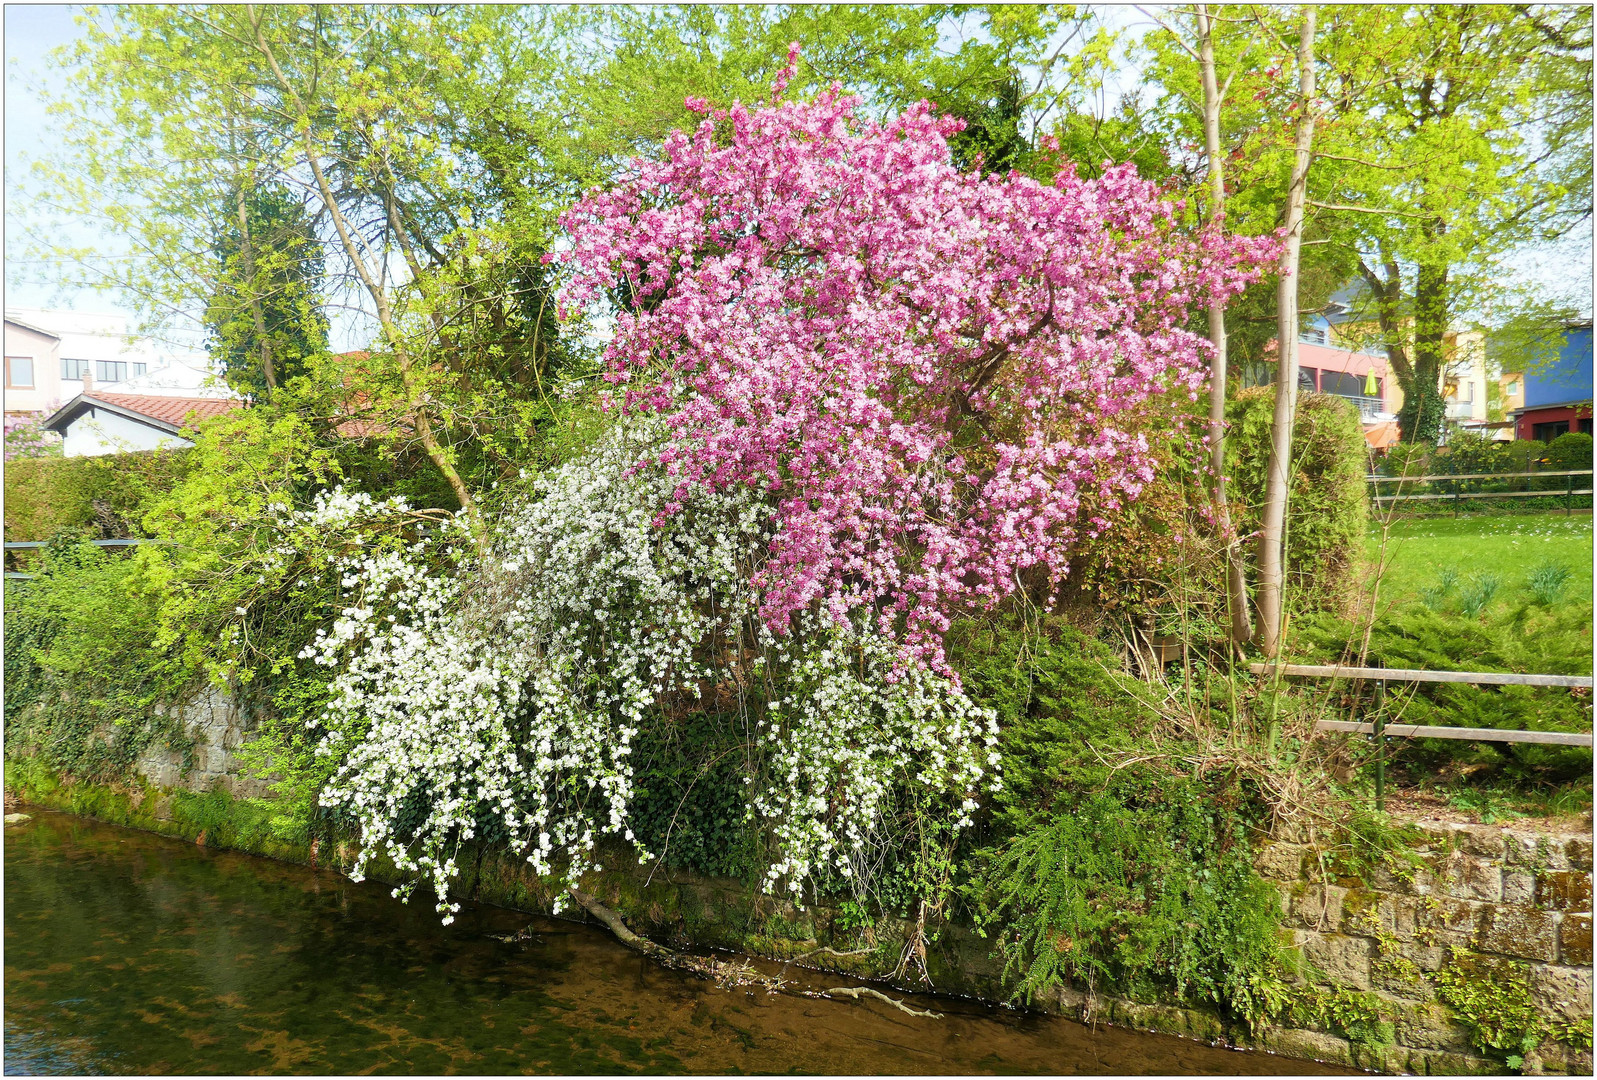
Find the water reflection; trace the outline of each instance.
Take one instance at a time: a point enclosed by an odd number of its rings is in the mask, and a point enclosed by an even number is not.
[[[441,927],[427,905],[402,906],[374,883],[356,884],[333,873],[206,849],[63,815],[36,812],[32,823],[5,829],[5,1073],[668,1073],[781,1072],[848,1074],[977,1072],[1243,1074],[1335,1071],[1266,1055],[1235,1053],[1190,1042],[944,1000],[934,1003],[944,1020],[911,1018],[884,1006],[725,990],[691,976],[660,969],[594,929],[552,920],[532,920],[536,938],[521,945],[494,939],[528,925],[528,915],[467,904],[451,927]]]

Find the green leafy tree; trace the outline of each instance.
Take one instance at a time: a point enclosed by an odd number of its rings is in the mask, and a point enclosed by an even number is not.
[[[325,254],[302,204],[285,186],[275,185],[234,194],[235,218],[225,218],[215,246],[219,269],[218,289],[206,311],[212,357],[219,361],[229,383],[236,390],[262,399],[282,383],[307,373],[307,358],[327,349],[328,321],[320,303]]]
[[[1341,168],[1315,186],[1318,207],[1340,218],[1335,240],[1357,255],[1374,342],[1382,346],[1406,398],[1398,419],[1405,440],[1435,443],[1445,414],[1441,385],[1448,364],[1450,335],[1465,321],[1483,322],[1510,301],[1522,307],[1524,292],[1506,286],[1499,259],[1517,247],[1556,238],[1591,215],[1591,10],[1583,7],[1423,5],[1399,9],[1356,9],[1345,16],[1350,32],[1330,41],[1323,55],[1343,147]],[[1384,57],[1384,77],[1367,78],[1370,52]]]

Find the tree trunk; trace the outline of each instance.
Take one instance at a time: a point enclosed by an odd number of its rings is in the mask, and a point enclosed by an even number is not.
[[[265,387],[269,393],[276,389],[276,378],[268,334],[260,298],[260,283],[257,278],[257,268],[249,225],[244,187],[241,182],[236,189],[236,214],[240,231],[240,254],[244,261],[244,269],[248,284],[249,303],[256,335]]]
[[[344,216],[323,170],[312,135],[313,122],[307,106],[281,68],[261,29],[259,13],[252,6],[247,9],[255,38],[254,42],[295,110],[304,150],[315,184],[337,232],[346,255],[375,306],[377,317],[397,361],[404,386],[409,417],[426,452],[449,484],[466,514],[475,540],[480,547],[486,543],[486,532],[480,509],[435,434],[416,367],[389,307],[383,286],[379,283],[356,242],[356,238]]]
[[[1299,72],[1298,117],[1294,167],[1287,195],[1285,245],[1279,261],[1276,392],[1274,406],[1271,450],[1268,463],[1259,552],[1258,616],[1257,641],[1265,656],[1274,657],[1279,652],[1282,623],[1286,522],[1298,375],[1298,273],[1314,123],[1313,103],[1316,92],[1314,60],[1315,8],[1307,5],[1303,10],[1298,60]]]
[[[1208,308],[1209,337],[1211,345],[1209,420],[1211,495],[1216,524],[1225,543],[1226,593],[1233,641],[1241,645],[1253,636],[1244,567],[1227,500],[1225,465],[1225,410],[1228,356],[1223,303],[1214,302]],[[1211,199],[1211,213],[1216,220],[1224,218],[1226,203],[1219,120],[1222,97],[1216,77],[1211,21],[1206,4],[1199,4],[1196,9],[1203,88],[1203,122]]]
[[[1405,401],[1399,416],[1399,427],[1404,442],[1434,444],[1439,438],[1445,418],[1445,403],[1440,389],[1446,365],[1445,334],[1448,323],[1448,266],[1422,264],[1418,269],[1416,281],[1414,327],[1414,360],[1410,387],[1405,385]]]

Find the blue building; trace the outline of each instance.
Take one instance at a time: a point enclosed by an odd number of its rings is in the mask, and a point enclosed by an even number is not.
[[[1524,406],[1511,412],[1515,425],[1516,438],[1549,441],[1566,432],[1574,431],[1592,434],[1593,427],[1593,323],[1585,322],[1568,326],[1557,361],[1544,371],[1524,375]]]

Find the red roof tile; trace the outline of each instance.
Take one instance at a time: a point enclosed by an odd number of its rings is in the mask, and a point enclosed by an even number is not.
[[[166,397],[162,396],[104,393],[89,393],[84,397],[114,405],[175,426],[182,426],[191,415],[199,420],[225,414],[244,406],[245,402],[235,399]]]

